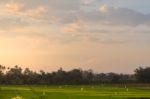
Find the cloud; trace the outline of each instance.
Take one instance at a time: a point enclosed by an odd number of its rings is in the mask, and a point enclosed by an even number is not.
[[[47,13],[47,9],[46,6],[42,5],[35,7],[31,9],[27,9],[23,4],[19,3],[6,3],[5,8],[7,9],[8,13],[10,13],[14,15],[21,16],[30,17],[28,18],[38,19],[43,17],[45,13],[46,14]]]
[[[142,12],[138,12],[127,8],[113,7],[109,6],[105,4],[100,6],[99,11],[97,10],[88,11],[84,12],[81,12],[79,17],[81,21],[82,20],[86,23],[92,23],[98,25],[96,24],[110,25],[121,26],[119,25],[124,26],[137,26],[143,24],[150,25],[150,15],[141,13]]]
[[[82,0],[83,4],[88,5],[96,1],[97,0]]]
[[[44,6],[39,6],[33,9],[27,10],[23,15],[34,18],[40,18],[44,15],[43,14],[47,13],[47,8]]]
[[[109,8],[108,7],[105,3],[104,5],[100,6],[100,11],[103,12],[107,12]]]
[[[4,4],[3,13],[0,14],[2,15],[0,19],[0,20],[4,20],[0,23],[1,28],[5,29],[5,31],[8,27],[11,28],[15,28],[11,30],[8,31],[15,31],[14,35],[19,35],[19,33],[25,35],[29,35],[33,34],[35,35],[39,35],[39,33],[45,35],[50,39],[56,39],[62,41],[73,41],[88,40],[100,42],[124,42],[124,40],[122,41],[117,39],[122,36],[121,35],[117,38],[115,38],[115,36],[119,36],[117,34],[127,34],[135,32],[138,33],[143,31],[144,33],[149,31],[140,30],[134,31],[135,28],[141,25],[144,25],[149,26],[150,24],[150,15],[148,14],[144,14],[128,8],[117,7],[113,7],[108,5],[104,3],[99,3],[102,1],[96,0],[62,0],[44,0],[46,1],[36,0],[38,1],[30,0],[26,1],[22,0],[14,0],[14,2],[11,2],[8,0]],[[111,34],[115,35],[113,39],[109,38]],[[34,31],[31,31],[30,25],[32,26]],[[24,32],[29,32],[25,34],[24,33]],[[40,29],[43,28],[42,30]],[[28,30],[23,30],[26,29]],[[45,29],[46,31],[43,30]]]
[[[13,3],[12,4],[8,3],[4,6],[8,9],[7,10],[13,13],[15,13],[19,12],[23,10],[23,6],[21,4]]]
[[[81,0],[60,0],[62,1],[58,0],[49,0],[49,2],[47,3],[49,3],[51,8],[56,10],[65,11],[75,11],[80,9]]]
[[[81,22],[75,22],[66,26],[62,29],[62,32],[67,33],[73,33],[81,31],[81,30],[83,27]]]
[[[10,30],[17,27],[18,28],[27,27],[25,26],[30,26],[30,25],[27,21],[23,20],[22,19],[18,17],[12,17],[14,16],[10,17],[6,16],[8,17],[5,16],[1,16],[0,19],[0,29],[6,31]]]
[[[99,3],[102,1],[94,0],[66,0],[46,0],[44,1],[38,0],[35,2],[34,0],[30,0],[25,2],[24,0],[14,0],[14,2],[9,2],[11,1],[7,0],[7,2],[5,5],[5,6],[8,11],[9,12],[15,15],[27,17],[34,19],[38,19],[42,18],[49,23],[51,22],[55,22],[65,24],[70,24],[76,21],[80,20],[85,21],[85,23],[101,24],[108,25],[116,25],[120,26],[121,25],[125,25],[136,26],[141,24],[145,24],[149,25],[150,21],[150,15],[148,14],[144,14],[140,12],[135,11],[128,8],[114,7],[108,6],[110,5]],[[91,9],[86,6],[81,5],[84,4],[86,5],[93,4],[89,6],[93,8]],[[97,7],[98,3],[100,6]],[[94,4],[97,3],[97,5]]]

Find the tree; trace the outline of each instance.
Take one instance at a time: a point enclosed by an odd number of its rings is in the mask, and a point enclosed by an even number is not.
[[[83,83],[85,84],[89,84],[94,82],[94,75],[92,70],[90,69],[91,70],[83,71],[82,73]]]
[[[78,69],[74,69],[68,72],[68,83],[71,84],[82,84],[82,79],[83,81],[82,76],[82,70]]]
[[[0,83],[1,85],[4,80],[4,73],[5,67],[6,66],[0,65]]]
[[[137,68],[135,71],[135,75],[129,75],[113,73],[93,73],[93,71],[91,70],[86,70],[84,71],[80,69],[75,69],[68,71],[64,71],[61,67],[58,71],[54,72],[45,72],[42,70],[39,72],[35,72],[27,68],[23,70],[22,68],[16,65],[16,66],[12,68],[8,68],[8,70],[4,69],[7,67],[0,65],[0,84],[11,84],[9,85],[17,84],[36,85],[71,85],[96,84],[101,84],[110,83],[108,84],[117,83],[123,84],[126,83],[131,83],[136,81],[137,78],[137,82],[143,83],[149,83],[150,81],[150,67],[144,68]]]
[[[68,77],[66,72],[61,68],[55,73],[55,76],[53,78],[53,82],[54,80],[56,84],[66,84],[67,82],[67,77]]]
[[[34,72],[28,68],[26,68],[23,73],[23,80],[24,84],[36,84],[40,83],[39,81],[40,77],[39,79],[39,74],[38,74],[35,72]]]
[[[23,77],[22,73],[22,69],[16,65],[15,67],[10,69],[6,74],[6,79],[8,84],[23,84],[23,80],[22,77]]]
[[[135,75],[137,79],[138,82],[145,83],[150,83],[150,67],[147,67],[145,68],[140,67],[135,70]]]

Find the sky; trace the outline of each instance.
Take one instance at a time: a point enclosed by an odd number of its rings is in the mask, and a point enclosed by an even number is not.
[[[65,70],[70,70],[76,68],[81,68],[85,70],[92,69],[96,72],[105,72],[128,73],[133,73],[136,67],[143,66],[150,66],[150,4],[150,0],[0,0],[0,64],[5,65],[10,67],[13,66],[18,65],[23,68],[28,67],[34,70],[56,71],[61,67]]]

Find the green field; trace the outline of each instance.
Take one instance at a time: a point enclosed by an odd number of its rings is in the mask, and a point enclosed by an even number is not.
[[[14,97],[19,96],[23,98],[21,99],[121,99],[136,98],[140,98],[144,97],[147,98],[149,97],[150,99],[150,91],[147,87],[147,89],[141,88],[125,88],[121,87],[103,86],[0,86],[0,99],[11,99]]]

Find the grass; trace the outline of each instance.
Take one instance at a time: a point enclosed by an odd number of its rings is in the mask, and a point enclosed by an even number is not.
[[[137,98],[142,98],[140,97],[148,98],[150,99],[150,91],[149,89],[139,88],[125,88],[121,87],[105,86],[0,86],[0,99],[11,99],[18,96],[22,97],[22,99],[120,99]]]

